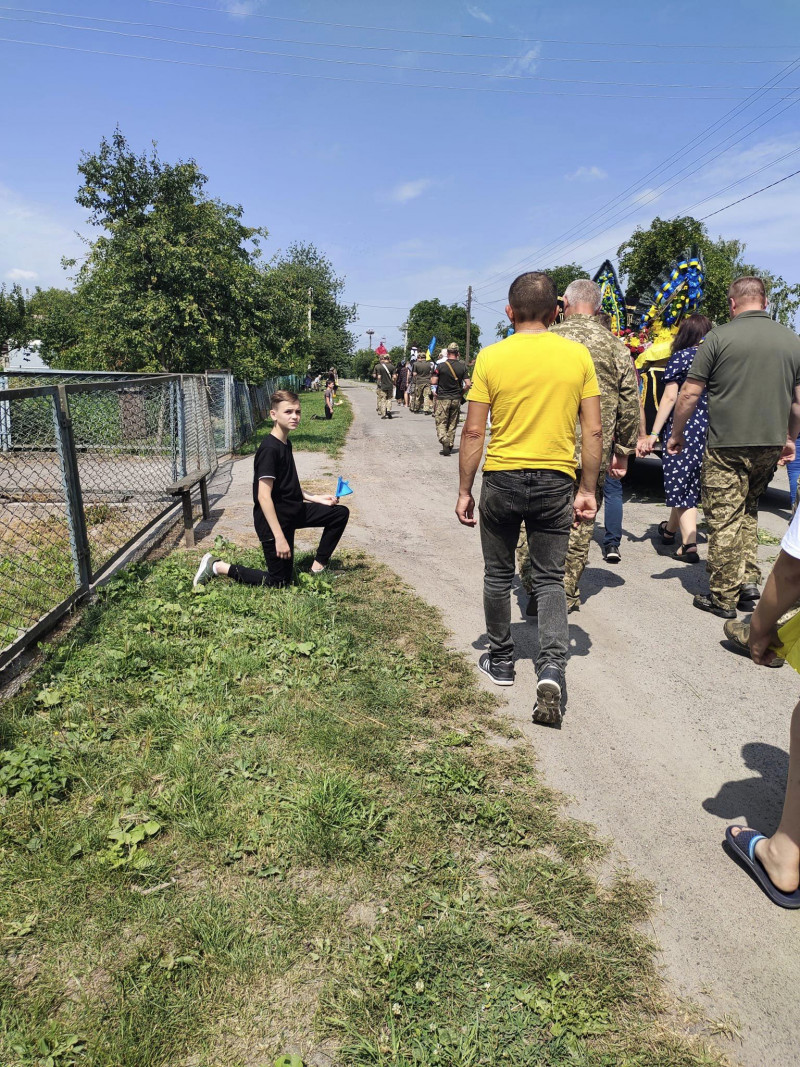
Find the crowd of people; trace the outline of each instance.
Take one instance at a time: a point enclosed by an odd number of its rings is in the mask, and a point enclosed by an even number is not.
[[[527,615],[537,620],[539,643],[533,722],[557,727],[562,722],[568,652],[568,613],[580,608],[580,587],[599,506],[606,497],[604,558],[614,566],[621,561],[622,499],[620,484],[632,455],[647,456],[661,439],[668,518],[659,525],[658,538],[675,549],[674,558],[688,564],[697,563],[697,511],[701,502],[708,531],[708,591],[694,596],[695,608],[725,619],[725,634],[760,666],[780,665],[776,627],[783,614],[800,601],[800,509],[796,512],[762,596],[757,556],[758,502],[779,464],[795,462],[800,423],[800,337],[769,317],[763,281],[754,277],[736,278],[729,290],[730,322],[715,327],[699,313],[688,316],[678,330],[664,374],[664,391],[652,426],[647,430],[637,374],[628,348],[612,333],[602,314],[600,288],[590,280],[574,280],[564,292],[561,322],[556,287],[547,273],[527,272],[511,283],[506,311],[514,332],[480,351],[471,375],[455,341],[437,359],[413,345],[410,359],[394,367],[384,349],[374,367],[379,417],[391,420],[393,401],[411,411],[434,417],[443,456],[452,454],[462,403],[469,403],[459,446],[458,521],[479,529],[484,566],[483,600],[488,648],[479,658],[478,669],[496,685],[511,686],[516,681],[509,595],[517,568],[529,595]],[[335,497],[309,495],[300,486],[288,436],[301,419],[298,396],[282,391],[272,397],[273,430],[256,452],[253,483],[254,521],[268,567],[265,571],[229,564],[206,554],[194,579],[199,585],[218,575],[249,585],[284,586],[292,580],[295,530],[315,526],[323,530],[311,573],[323,572],[347,525],[349,512]],[[781,826],[770,839],[747,827],[729,827],[726,837],[731,848],[781,907],[800,908],[800,703],[791,724],[789,777]],[[478,516],[472,490],[480,463],[484,464]],[[334,410],[335,371],[326,383],[326,412]],[[738,619],[737,612],[752,613],[750,621]]]

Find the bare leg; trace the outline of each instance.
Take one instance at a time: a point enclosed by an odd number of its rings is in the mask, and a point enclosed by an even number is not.
[[[800,887],[800,702],[793,711],[790,730],[790,760],[782,818],[776,833],[771,838],[757,842],[755,849],[756,855],[765,868],[775,886],[783,892],[791,893]],[[732,833],[738,837],[739,828],[733,828]]]
[[[697,539],[697,507],[691,507],[689,508],[677,508],[672,510],[678,513],[678,523],[681,535],[682,545],[691,544],[695,544]]]
[[[217,559],[214,564],[214,571],[216,575],[223,576],[227,576],[230,568],[230,564]]]

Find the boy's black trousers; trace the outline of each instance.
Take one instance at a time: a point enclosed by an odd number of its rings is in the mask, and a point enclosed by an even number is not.
[[[271,535],[261,542],[267,566],[267,571],[231,564],[227,577],[242,584],[261,586],[280,587],[291,584],[293,572],[294,538],[297,529],[320,527],[323,531],[315,559],[322,565],[327,565],[343,534],[349,518],[349,508],[340,504],[331,506],[314,503],[304,502],[300,511],[287,518],[278,513],[278,519],[291,551],[288,560],[277,557],[275,539]]]

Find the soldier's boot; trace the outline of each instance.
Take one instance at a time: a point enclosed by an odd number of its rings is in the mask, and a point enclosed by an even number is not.
[[[760,590],[756,584],[746,583],[740,587],[739,598],[737,604],[737,609],[744,612],[750,612],[754,611],[760,598]]]

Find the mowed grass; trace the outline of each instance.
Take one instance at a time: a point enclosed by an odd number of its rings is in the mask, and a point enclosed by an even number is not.
[[[335,407],[333,419],[324,420],[324,392],[304,392],[300,395],[302,414],[300,425],[290,436],[294,451],[326,452],[333,458],[338,458],[341,454],[353,416],[351,404],[346,395],[340,387],[337,401],[342,400],[341,405]],[[258,429],[248,442],[244,444],[240,450],[242,454],[254,453],[265,436],[271,432],[272,424],[269,420]],[[315,414],[318,418],[312,419]]]
[[[605,847],[588,827],[568,819],[536,773],[532,753],[505,725],[465,659],[450,650],[436,613],[363,555],[344,557],[334,583],[304,575],[289,591],[246,588],[219,580],[196,592],[190,587],[196,556],[178,553],[157,563],[133,567],[110,586],[24,689],[0,710],[0,1062],[7,1067],[270,1067],[278,1055],[295,1051],[309,1065],[585,1065],[593,1067],[685,1067],[722,1062],[698,1037],[681,1033],[656,973],[653,947],[640,928],[651,904],[647,887],[603,865]],[[217,548],[257,566],[257,554]]]

